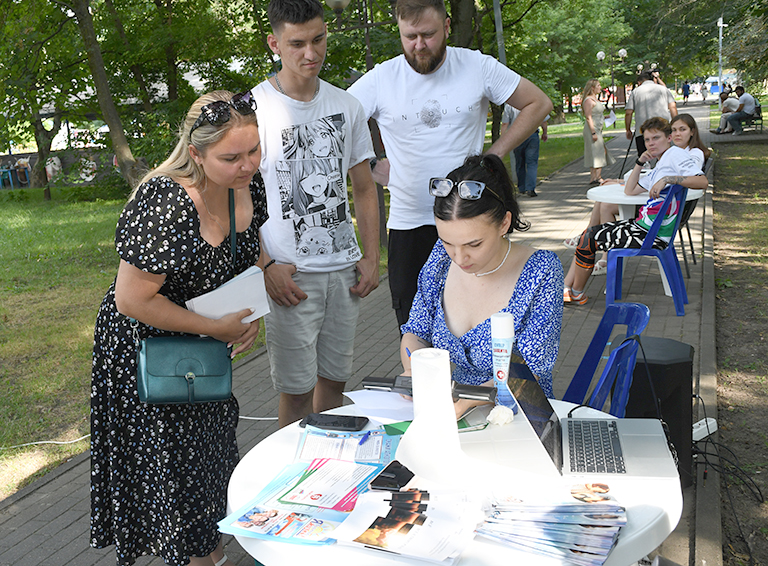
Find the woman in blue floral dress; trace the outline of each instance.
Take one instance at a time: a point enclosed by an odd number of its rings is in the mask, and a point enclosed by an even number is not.
[[[99,549],[115,544],[117,565],[131,565],[139,555],[156,555],[171,565],[234,565],[224,556],[216,523],[225,516],[227,482],[239,458],[235,433],[239,413],[236,399],[198,404],[164,405],[140,403],[136,383],[136,345],[129,317],[138,320],[138,338],[181,333],[208,335],[232,345],[234,354],[251,348],[258,333],[258,321],[243,323],[248,309],[213,321],[184,309],[184,301],[214,289],[257,262],[260,252],[258,229],[267,219],[265,190],[258,170],[261,151],[254,106],[249,93],[233,96],[230,92],[218,91],[203,96],[192,105],[181,128],[180,139],[171,156],[142,180],[123,210],[116,229],[116,246],[120,259],[117,277],[105,296],[96,320],[91,399],[91,545]],[[230,250],[230,221],[235,222],[237,237],[235,265]],[[230,220],[228,188],[235,189],[235,215]]]
[[[429,188],[435,199],[434,211],[439,239],[419,275],[418,288],[408,322],[402,326],[401,358],[405,375],[410,375],[410,353],[419,348],[432,347],[447,350],[454,365],[453,379],[460,383],[477,385],[493,382],[490,326],[490,316],[497,312],[508,312],[514,316],[515,342],[513,352],[527,364],[548,396],[552,397],[552,372],[558,353],[563,307],[560,297],[564,271],[559,258],[552,251],[538,250],[513,242],[513,232],[529,228],[521,217],[514,190],[503,162],[495,155],[471,156],[445,179],[431,179]],[[472,404],[463,400],[456,403],[457,416],[461,414]]]

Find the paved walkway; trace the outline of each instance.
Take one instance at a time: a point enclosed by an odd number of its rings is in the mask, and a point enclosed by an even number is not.
[[[88,547],[89,511],[89,455],[82,454],[0,503],[0,566],[40,566],[68,564],[74,566],[115,565],[114,550],[95,550]],[[716,408],[711,194],[709,190],[690,220],[698,260],[686,282],[690,301],[684,317],[676,317],[672,299],[664,296],[655,260],[641,259],[628,262],[625,271],[625,299],[648,304],[652,315],[646,334],[678,340],[695,346],[694,371],[695,385],[712,413]],[[589,176],[580,158],[541,183],[537,189],[540,198],[521,201],[524,216],[531,222],[531,230],[515,237],[535,247],[555,250],[567,268],[573,255],[560,244],[564,238],[578,234],[586,227],[592,204],[585,197]],[[721,565],[719,502],[719,482],[711,476],[704,489],[685,489],[685,510],[680,525],[659,550],[666,557],[683,566],[695,558],[695,564]],[[399,372],[398,334],[385,279],[379,288],[363,301],[357,332],[353,380],[347,389],[355,389],[366,375],[395,375]],[[587,290],[590,300],[585,306],[565,306],[560,354],[554,373],[555,395],[562,396],[604,311],[605,277],[592,277]],[[267,356],[260,350],[237,365],[233,385],[244,417],[277,417],[277,397],[271,386]],[[277,429],[276,421],[243,420],[237,430],[242,454]],[[616,136],[608,145],[618,162],[604,172],[604,177],[617,177],[628,145],[620,129]],[[225,539],[227,555],[239,566],[254,564],[230,536]],[[694,114],[708,141],[706,107],[692,103],[680,109]],[[140,565],[162,566],[162,560],[146,557],[136,561]],[[754,134],[746,134],[737,141],[757,138]],[[627,164],[635,160],[631,152]]]

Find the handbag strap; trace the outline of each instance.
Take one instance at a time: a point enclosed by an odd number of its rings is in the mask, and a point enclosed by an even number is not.
[[[230,231],[230,239],[232,259],[232,265],[233,275],[234,277],[234,272],[236,260],[236,229],[235,208],[234,191],[231,187],[229,190],[229,209]]]

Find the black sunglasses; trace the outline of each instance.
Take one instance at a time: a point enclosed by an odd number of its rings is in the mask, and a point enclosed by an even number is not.
[[[505,205],[504,201],[491,189],[483,182],[471,180],[463,180],[456,184],[451,179],[445,178],[431,178],[429,182],[429,189],[430,195],[437,197],[446,197],[451,191],[454,186],[457,186],[460,198],[467,200],[477,200],[481,198],[482,193],[486,190],[500,202]]]
[[[190,135],[207,120],[209,124],[219,127],[229,121],[231,116],[230,107],[233,108],[242,115],[247,115],[254,114],[257,107],[256,102],[249,90],[242,93],[236,94],[231,98],[229,102],[218,100],[203,106],[201,109],[201,113],[190,130]]]

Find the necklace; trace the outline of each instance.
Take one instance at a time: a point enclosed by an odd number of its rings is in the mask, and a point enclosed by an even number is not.
[[[510,253],[511,249],[511,240],[507,239],[508,244],[508,248],[506,253],[501,263],[494,269],[490,271],[483,273],[479,273],[473,274],[477,277],[481,277],[489,275],[494,273],[500,269],[505,263]]]
[[[203,191],[200,194],[205,206],[207,212],[210,218],[214,220],[214,222],[218,225],[221,230],[223,235],[226,237],[228,233],[224,228],[220,222],[214,217],[210,211],[206,200]],[[230,221],[231,223],[231,218]]]
[[[277,73],[274,77],[277,86],[279,90],[283,95],[288,96],[281,84]],[[314,100],[317,96],[319,92],[320,84],[319,77],[316,77],[316,86],[315,91],[311,100]]]

